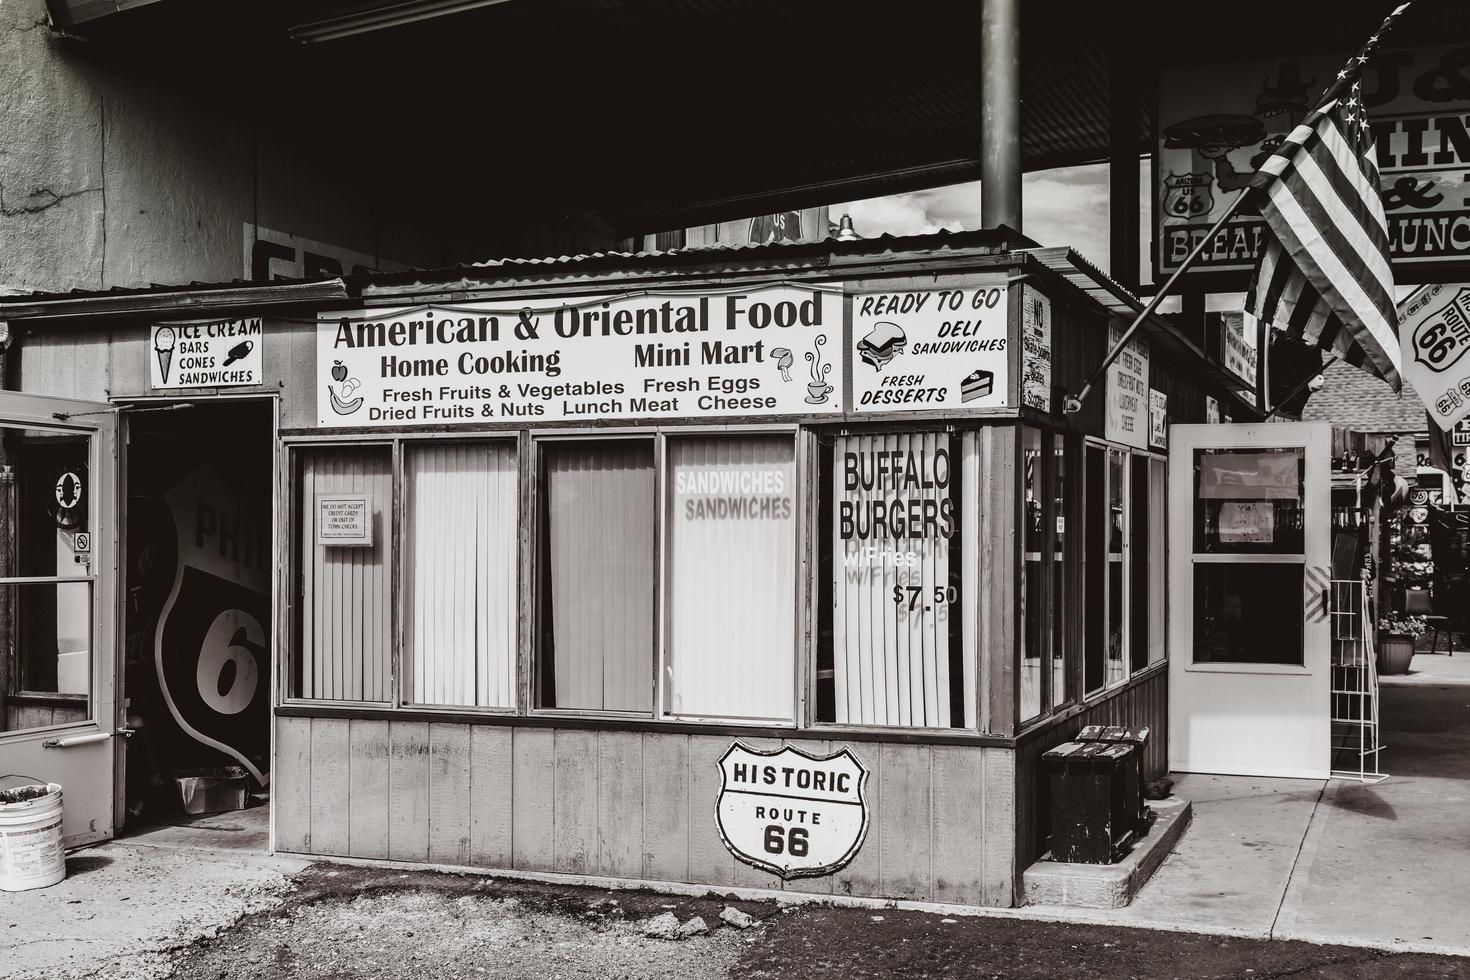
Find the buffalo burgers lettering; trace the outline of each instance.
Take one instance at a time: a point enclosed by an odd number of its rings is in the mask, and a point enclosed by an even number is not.
[[[947,449],[848,450],[841,458],[844,497],[838,501],[838,532],[843,541],[854,541],[951,538],[957,529],[953,498],[948,493],[951,477],[951,460]]]

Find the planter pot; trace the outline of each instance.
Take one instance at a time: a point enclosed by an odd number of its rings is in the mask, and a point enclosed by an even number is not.
[[[1377,666],[1379,675],[1402,674],[1407,672],[1414,653],[1414,636],[1407,634],[1396,634],[1386,633],[1380,635],[1377,652]]]

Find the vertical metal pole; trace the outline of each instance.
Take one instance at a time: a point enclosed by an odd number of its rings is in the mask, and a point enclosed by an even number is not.
[[[1022,199],[1020,145],[1019,42],[1020,0],[983,0],[981,58],[981,76],[983,101],[981,149],[981,200],[982,226],[988,229],[1004,224],[1017,231],[1022,231]]]

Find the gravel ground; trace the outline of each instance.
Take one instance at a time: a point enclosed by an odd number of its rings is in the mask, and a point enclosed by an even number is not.
[[[1470,960],[1339,947],[997,918],[764,903],[556,886],[462,875],[317,865],[298,878],[296,890],[277,908],[245,917],[233,928],[169,954],[151,973],[176,980],[378,978],[651,978],[763,980],[861,980],[865,978],[1138,978],[1290,978],[1358,980],[1470,978]],[[713,929],[710,934],[677,941],[646,938],[641,924],[667,911],[683,923],[698,915]],[[729,904],[751,915],[758,923],[743,931],[721,925],[718,915]]]

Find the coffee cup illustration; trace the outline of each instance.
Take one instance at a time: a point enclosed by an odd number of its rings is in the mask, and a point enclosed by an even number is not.
[[[828,341],[825,335],[819,335],[814,342],[814,351],[806,352],[804,356],[810,367],[809,372],[812,380],[807,383],[808,394],[805,400],[808,404],[824,404],[834,389],[826,380],[827,375],[832,371],[832,365],[823,361],[820,348]]]
[[[811,382],[807,384],[808,394],[806,401],[812,404],[819,404],[823,403],[827,400],[827,396],[834,390],[832,386],[823,382]]]

